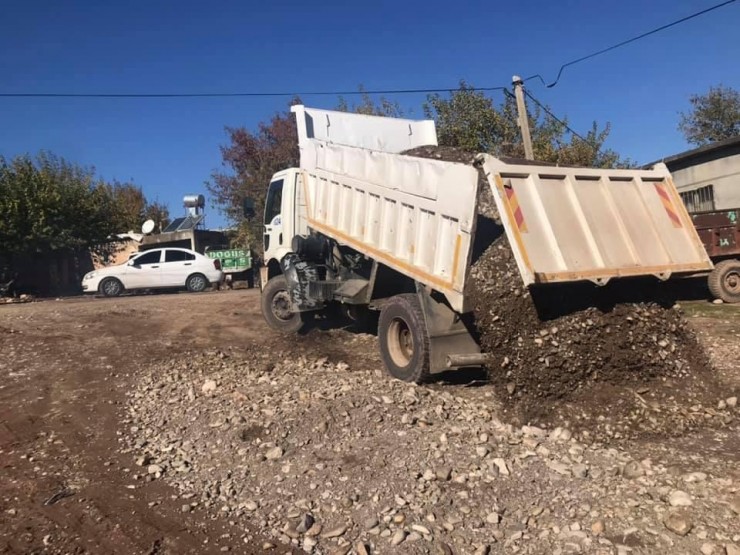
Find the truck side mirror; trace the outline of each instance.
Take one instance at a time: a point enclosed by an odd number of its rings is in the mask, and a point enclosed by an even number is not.
[[[256,214],[255,209],[255,204],[253,199],[248,197],[244,198],[243,205],[243,214],[246,219],[250,219],[254,218]]]

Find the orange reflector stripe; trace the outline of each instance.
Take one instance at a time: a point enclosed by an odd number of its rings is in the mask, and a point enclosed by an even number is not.
[[[655,188],[672,223],[674,227],[679,228],[683,227],[681,221],[667,192],[664,187],[664,183],[654,183]]]
[[[512,212],[514,216],[515,222],[520,232],[525,233],[529,231],[524,220],[523,214],[517,198],[513,188],[511,187],[506,187],[505,189],[506,193]]]

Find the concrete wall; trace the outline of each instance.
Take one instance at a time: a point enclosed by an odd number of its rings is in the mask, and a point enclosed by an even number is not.
[[[666,162],[679,192],[686,192],[713,184],[714,193],[715,209],[720,210],[740,207],[740,148],[735,147],[721,150],[717,152],[698,155],[685,160],[670,161]]]

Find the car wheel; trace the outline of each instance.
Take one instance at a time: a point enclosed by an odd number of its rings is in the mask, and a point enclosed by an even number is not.
[[[123,285],[118,279],[114,278],[106,278],[99,284],[99,292],[103,295],[107,297],[116,297],[120,295],[123,291]]]
[[[191,292],[201,292],[205,291],[208,286],[208,281],[206,277],[202,274],[193,274],[187,278],[186,283],[187,290]]]

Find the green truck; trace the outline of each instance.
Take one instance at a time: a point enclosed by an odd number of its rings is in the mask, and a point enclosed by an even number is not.
[[[218,259],[221,264],[221,268],[225,275],[226,284],[231,287],[237,282],[246,282],[248,288],[254,287],[254,258],[251,249],[231,248],[207,247],[204,254],[211,259]]]

